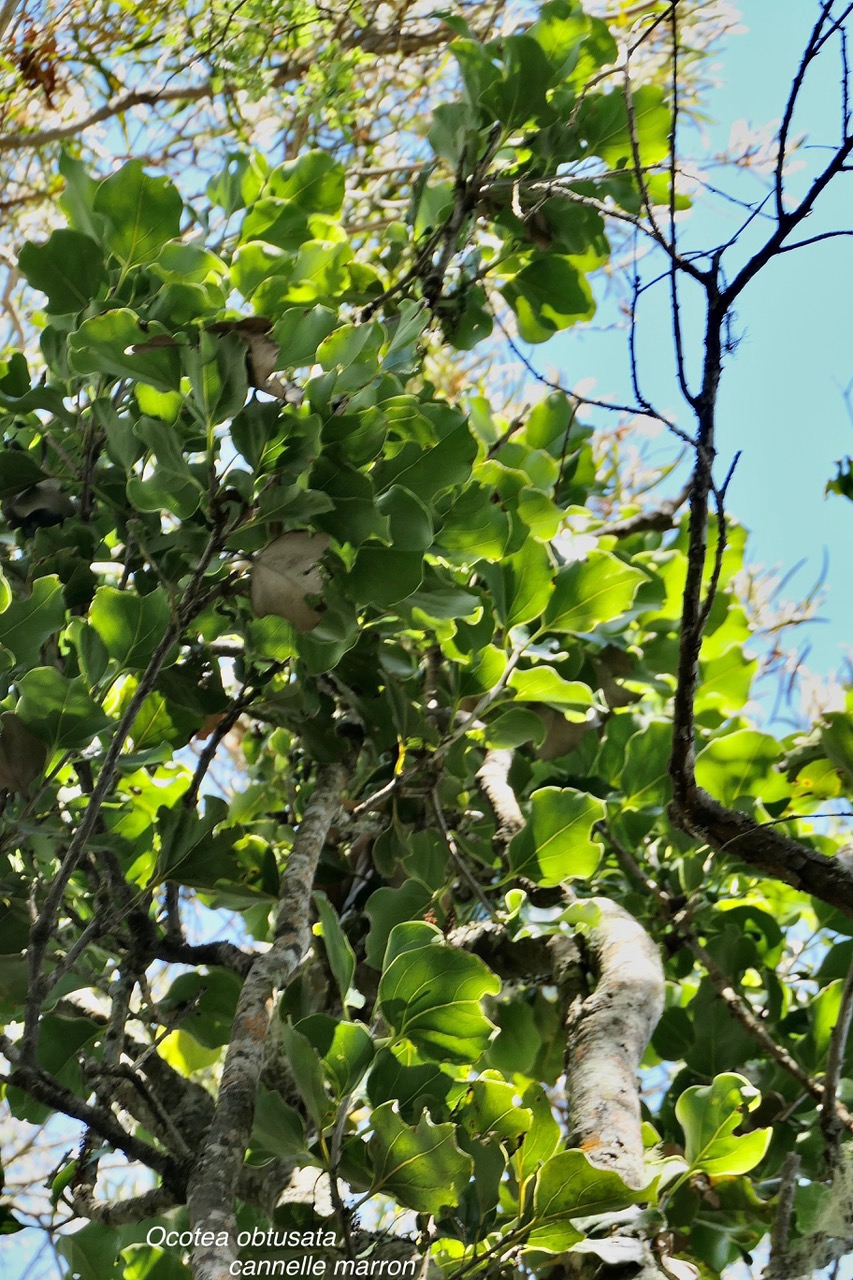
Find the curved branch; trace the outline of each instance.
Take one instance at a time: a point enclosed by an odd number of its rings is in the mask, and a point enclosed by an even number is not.
[[[669,814],[676,826],[717,852],[726,854],[763,874],[780,880],[798,890],[811,894],[849,916],[853,916],[853,874],[840,859],[826,856],[809,848],[780,831],[776,826],[762,825],[745,813],[727,808],[691,780],[670,807]]]
[[[640,1062],[663,1010],[665,986],[663,968],[658,951],[645,929],[623,908],[606,898],[593,898],[601,916],[586,940],[596,982],[593,992],[572,1002],[566,1019],[567,1041],[566,1074],[573,1145],[580,1145],[594,1165],[617,1172],[629,1186],[640,1188],[646,1184],[639,1090],[637,1075]]]
[[[104,1201],[96,1199],[93,1185],[86,1184],[77,1187],[71,1196],[74,1209],[80,1216],[110,1227],[131,1223],[137,1223],[158,1215],[175,1206],[179,1200],[165,1187],[158,1187],[142,1194],[124,1199]]]
[[[486,753],[482,764],[476,776],[478,782],[495,815],[497,825],[493,840],[494,851],[505,858],[511,840],[526,824],[514,791],[507,780],[515,753],[509,749],[490,749]]]
[[[830,1123],[853,1134],[853,1115],[835,1096],[835,1090],[813,1078],[784,1047],[776,1042],[753,1010],[747,999],[735,990],[730,980],[701,942],[690,922],[687,910],[674,910],[674,904],[668,893],[644,872],[632,855],[607,827],[603,827],[606,837],[628,875],[641,885],[657,904],[659,911],[705,970],[716,994],[731,1014],[750,1035],[767,1056],[778,1063],[821,1107],[821,1124]],[[848,976],[853,1000],[853,978]],[[826,1080],[830,1080],[830,1067],[828,1063]],[[839,1032],[837,1026],[833,1036]]]

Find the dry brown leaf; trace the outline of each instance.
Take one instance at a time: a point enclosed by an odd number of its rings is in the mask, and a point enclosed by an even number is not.
[[[321,621],[322,614],[308,602],[308,597],[322,596],[324,583],[321,567],[321,560],[330,543],[328,535],[311,535],[305,532],[297,531],[284,534],[267,546],[257,557],[252,569],[250,597],[253,610],[258,617],[271,615],[281,617],[290,622],[298,632],[312,631]]]

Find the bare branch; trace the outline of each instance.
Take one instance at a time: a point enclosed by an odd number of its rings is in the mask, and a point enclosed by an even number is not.
[[[625,538],[646,532],[664,532],[674,527],[676,514],[688,499],[691,491],[691,481],[674,498],[663,501],[656,507],[604,525],[594,531],[595,537],[613,536],[619,538]]]

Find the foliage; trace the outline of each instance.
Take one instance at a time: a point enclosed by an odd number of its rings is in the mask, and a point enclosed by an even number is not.
[[[9,353],[1,374],[3,535],[0,586],[0,781],[8,826],[0,844],[0,970],[6,1103],[19,1122],[69,1116],[83,1136],[52,1177],[53,1205],[91,1222],[59,1242],[67,1274],[85,1279],[188,1273],[146,1234],[202,1228],[203,1184],[234,1162],[234,1234],[259,1230],[333,1231],[343,1253],[382,1257],[381,1215],[413,1211],[412,1242],[443,1275],[571,1275],[653,1266],[646,1274],[713,1277],[755,1249],[799,1176],[786,1227],[795,1245],[821,1217],[853,1099],[843,1075],[853,899],[842,876],[822,898],[751,854],[754,830],[776,823],[800,852],[801,875],[831,873],[844,838],[809,816],[847,793],[853,769],[853,709],[828,714],[809,734],[777,738],[757,727],[746,710],[756,666],[735,586],[746,537],[720,504],[697,575],[710,588],[690,701],[697,786],[724,808],[732,839],[690,829],[671,756],[685,641],[683,593],[695,574],[696,503],[707,455],[698,449],[693,516],[616,520],[580,399],[553,388],[518,418],[489,401],[487,384],[452,395],[439,364],[488,340],[496,317],[533,343],[593,316],[593,277],[610,258],[606,218],[655,221],[675,210],[672,97],[655,68],[626,94],[607,77],[618,47],[609,27],[568,0],[548,0],[525,31],[485,42],[459,15],[447,17],[461,90],[435,106],[407,209],[382,242],[353,229],[343,160],[317,145],[278,165],[256,152],[230,152],[198,201],[135,158],[99,181],[70,151],[61,158],[63,226],[21,247],[17,266],[43,299],[37,359]],[[592,1026],[594,993],[607,988],[608,903],[629,912],[662,946],[665,1006],[642,1057],[644,1180],[628,1177],[603,1121],[587,1122],[566,1057],[566,1026]],[[256,56],[250,7],[223,74],[244,72]],[[117,1151],[127,1160],[124,1186],[110,1199],[97,1173]],[[263,1054],[255,1032],[276,992]],[[328,1214],[313,1193],[318,1174],[331,1192]],[[236,1121],[227,1108],[241,1081],[247,1093]],[[615,1007],[638,1003],[624,974]],[[220,1274],[196,1251],[196,1276]],[[22,1225],[11,1203],[0,1229]]]

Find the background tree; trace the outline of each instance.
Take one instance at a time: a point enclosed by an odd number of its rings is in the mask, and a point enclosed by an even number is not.
[[[183,1276],[182,1232],[197,1280],[270,1273],[268,1263],[312,1257],[343,1274],[715,1277],[772,1235],[768,1276],[808,1275],[850,1247],[848,1031],[853,1005],[853,873],[842,853],[852,737],[847,711],[779,741],[749,721],[749,625],[735,586],[746,535],[724,512],[729,471],[715,472],[715,407],[734,305],[761,269],[808,236],[801,225],[849,166],[847,6],[821,5],[783,111],[772,190],[727,244],[683,249],[680,126],[690,36],[705,16],[656,3],[589,17],[571,0],[552,0],[494,39],[494,13],[476,7],[437,19],[413,10],[239,9],[223,16],[154,10],[79,17],[90,82],[108,86],[99,123],[152,107],[160,167],[188,169],[181,186],[136,156],[103,176],[58,142],[86,140],[85,113],[46,129],[23,118],[10,80],[6,148],[33,160],[67,221],[19,250],[15,271],[45,298],[37,356],[10,353],[0,380],[2,498],[2,964],[6,1104],[23,1125],[74,1121],[77,1142],[51,1173],[52,1228],[87,1219],[55,1242],[71,1277]],[[480,349],[539,342],[594,315],[593,279],[635,241],[628,281],[636,404],[602,406],[552,384],[531,409],[496,401],[489,379],[466,386]],[[690,451],[690,485],[648,509],[599,457],[585,414],[596,407],[665,426]],[[834,50],[841,66],[839,135],[822,148],[800,199],[789,198],[786,165],[802,85]],[[636,352],[642,300],[664,287],[685,419],[664,416],[645,396]],[[284,159],[231,149],[250,88],[268,96],[301,78]],[[52,103],[62,85],[49,22],[24,28],[10,74]],[[704,340],[696,350],[683,335],[683,289],[704,299]],[[417,61],[447,43],[454,63],[420,86]],[[175,86],[189,50],[205,78]],[[14,1235],[22,1210],[11,1202],[2,1221]]]

